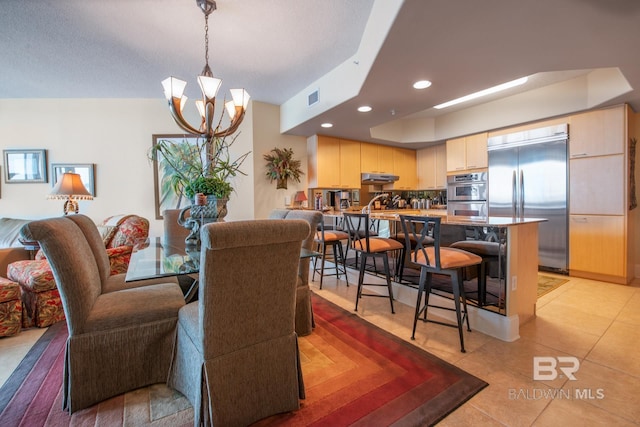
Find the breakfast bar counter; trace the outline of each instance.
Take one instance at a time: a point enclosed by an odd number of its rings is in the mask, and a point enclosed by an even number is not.
[[[471,328],[505,341],[516,341],[519,337],[519,326],[534,317],[536,312],[538,264],[538,224],[547,220],[540,218],[489,217],[485,220],[469,221],[446,215],[446,210],[408,210],[373,211],[369,217],[388,223],[380,226],[380,235],[393,236],[400,226],[400,215],[440,216],[444,226],[463,226],[472,235],[480,236],[480,241],[489,236],[498,240],[503,247],[504,257],[498,278],[500,293],[497,304],[489,307],[469,306]],[[396,283],[394,287],[395,299],[414,307],[418,291],[414,287]],[[328,221],[334,221],[341,216],[342,212],[330,212],[325,214]],[[440,298],[434,294],[433,298]]]

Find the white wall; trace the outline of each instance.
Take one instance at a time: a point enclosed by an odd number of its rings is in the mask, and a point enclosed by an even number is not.
[[[0,99],[0,149],[19,148],[46,149],[49,176],[51,163],[94,163],[96,192],[94,201],[80,201],[80,211],[98,222],[109,216],[122,213],[134,213],[148,218],[151,223],[151,234],[160,236],[162,232],[162,221],[155,220],[154,190],[152,165],[146,156],[154,134],[182,134],[170,115],[164,99]],[[228,220],[249,219],[266,216],[272,208],[284,206],[284,190],[275,190],[275,183],[270,185],[264,175],[264,162],[261,156],[275,146],[290,147],[302,158],[306,169],[306,139],[299,137],[281,136],[277,130],[279,125],[278,107],[253,102],[249,108],[238,137],[232,149],[232,156],[253,151],[242,168],[249,176],[239,176],[234,182],[235,192],[230,196]],[[38,184],[6,184],[3,177],[0,186],[0,217],[11,217],[35,219],[62,215],[63,201],[45,199],[53,187],[51,182]],[[4,175],[4,159],[2,159],[0,169]],[[295,186],[289,186],[289,193],[295,192]],[[304,181],[299,189],[306,186]]]
[[[266,218],[272,209],[285,207],[285,197],[290,197],[292,201],[297,190],[307,191],[307,154],[306,137],[284,135],[280,134],[280,108],[274,105],[255,102],[252,105],[254,117],[253,122],[253,145],[255,161],[253,175],[255,198],[255,218]],[[305,174],[299,183],[289,180],[287,189],[276,189],[276,182],[270,182],[266,175],[266,163],[262,156],[268,153],[275,147],[293,149],[294,154],[293,158],[301,161],[301,168]]]

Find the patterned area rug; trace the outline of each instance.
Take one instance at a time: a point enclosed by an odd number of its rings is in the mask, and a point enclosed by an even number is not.
[[[404,425],[431,425],[439,421],[485,387],[487,383],[340,308],[316,295],[314,299],[315,330],[310,336],[299,338],[307,399],[301,401],[301,409],[295,412],[277,415],[260,421],[259,426],[303,426],[313,425],[342,426],[355,425],[372,426],[397,424]],[[191,406],[183,396],[161,384],[136,390],[113,398],[69,416],[61,407],[62,364],[67,333],[65,324],[61,322],[51,327],[34,347],[14,374],[0,390],[0,425],[7,426],[19,425],[56,426],[81,425],[104,426],[122,425],[131,426],[190,426],[193,422]]]
[[[538,298],[548,293],[557,288],[563,284],[568,282],[570,280],[564,279],[556,278],[539,274],[538,275],[538,285],[537,294]]]

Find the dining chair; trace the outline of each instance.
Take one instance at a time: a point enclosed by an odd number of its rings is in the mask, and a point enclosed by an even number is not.
[[[296,287],[302,241],[310,234],[310,226],[305,220],[263,219],[259,220],[208,223],[201,230],[201,244],[200,281],[198,301],[187,304],[179,312],[174,354],[168,384],[186,396],[194,408],[194,426],[245,426],[274,414],[293,411],[299,408],[299,399],[304,397],[304,389],[297,338],[294,327],[296,303]]]
[[[463,268],[478,265],[483,261],[481,257],[466,251],[441,245],[441,217],[417,216],[400,215],[402,229],[405,236],[407,250],[411,250],[410,261],[420,267],[420,275],[411,340],[415,339],[415,333],[418,320],[435,323],[451,327],[457,327],[461,346],[461,352],[465,353],[463,330],[463,324],[466,319],[467,330],[471,331],[468,315],[466,298],[463,281]],[[456,313],[456,324],[428,318],[427,313],[429,307],[452,311]],[[436,289],[449,293],[453,295],[454,307],[433,304],[429,305],[429,296]],[[447,275],[451,278],[451,289],[434,286],[433,281],[433,274]],[[425,296],[424,305],[422,301],[423,292]],[[426,243],[432,240],[433,244]]]
[[[25,239],[38,242],[49,263],[60,294],[69,333],[65,349],[62,395],[63,408],[72,413],[117,395],[153,384],[166,382],[169,369],[179,309],[185,305],[182,292],[173,278],[126,283],[124,273],[112,275],[108,255],[98,228],[89,217],[76,215],[33,221],[22,227],[21,234]]]
[[[404,245],[394,239],[370,235],[370,218],[368,213],[348,213],[344,212],[343,217],[349,238],[348,247],[356,252],[356,258],[360,258],[357,296],[356,297],[355,312],[358,308],[359,301],[363,296],[380,297],[389,298],[392,313],[395,313],[393,302],[394,298],[389,263],[389,252],[400,251],[399,259],[401,260],[404,256]],[[365,283],[364,278],[367,261],[370,259],[374,260],[381,259],[383,263],[384,272],[386,280],[386,284],[375,283],[373,282]],[[367,293],[363,292],[363,286],[376,287],[387,287],[387,295],[376,293]],[[396,263],[396,270],[394,277],[398,276],[398,269],[401,263]]]
[[[296,291],[296,307],[295,330],[298,336],[305,336],[310,334],[315,326],[311,298],[312,292],[309,286],[310,257],[300,258],[298,274],[298,281]],[[306,210],[275,209],[270,212],[269,219],[282,219],[293,220],[291,219],[305,220],[309,224],[310,232],[302,242],[302,248],[312,250],[315,240],[315,231],[322,220],[322,213],[318,211]],[[314,257],[314,265],[316,257]]]

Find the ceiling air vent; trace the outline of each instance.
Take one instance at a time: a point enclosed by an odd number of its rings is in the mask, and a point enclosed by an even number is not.
[[[319,94],[317,88],[316,90],[309,94],[308,97],[308,106],[311,106],[319,102]]]

